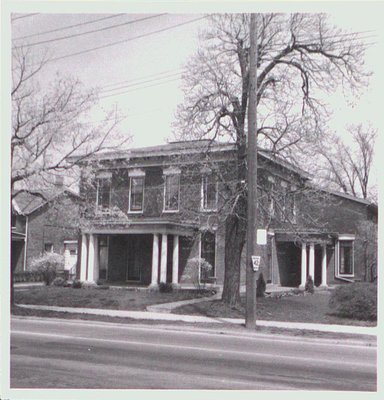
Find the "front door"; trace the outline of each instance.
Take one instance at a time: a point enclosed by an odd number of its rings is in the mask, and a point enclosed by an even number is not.
[[[127,268],[126,281],[132,281],[137,282],[141,280],[140,272],[141,270],[141,259],[139,251],[139,237],[133,236],[129,236],[127,246],[128,251],[127,264]]]

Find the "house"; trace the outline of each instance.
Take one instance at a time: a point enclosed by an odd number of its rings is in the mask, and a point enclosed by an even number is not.
[[[204,281],[222,286],[224,279],[224,261],[225,215],[231,204],[232,189],[236,183],[235,148],[233,144],[204,141],[171,142],[165,145],[105,153],[84,162],[80,193],[86,204],[80,220],[81,240],[77,277],[85,282],[102,280],[156,286],[162,281],[185,287]],[[261,247],[262,268],[266,281],[281,286],[303,287],[310,274],[316,285],[325,287],[331,284],[351,282],[365,278],[363,253],[361,249],[367,241],[361,237],[360,227],[366,223],[377,224],[377,208],[368,201],[314,187],[308,173],[260,148],[258,152],[258,225],[267,232],[267,244]],[[213,268],[207,272],[193,267],[193,260],[204,258]],[[241,266],[241,282],[245,283],[245,267]]]
[[[46,252],[54,252],[65,255],[65,269],[74,273],[77,261],[79,205],[79,195],[70,190],[60,186],[53,189],[37,190],[33,192],[21,191],[12,199],[12,245],[11,262],[15,272],[28,271],[31,261]]]

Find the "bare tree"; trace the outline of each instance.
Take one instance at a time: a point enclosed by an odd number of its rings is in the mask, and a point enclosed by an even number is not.
[[[326,110],[315,94],[319,91],[331,92],[341,84],[355,91],[364,86],[368,75],[364,73],[363,64],[364,46],[357,33],[347,34],[341,30],[328,24],[326,15],[321,14],[258,14],[258,86],[257,100],[259,120],[258,144],[289,157],[292,147],[302,142],[310,135],[316,135],[319,122]],[[200,49],[187,66],[187,72],[184,76],[185,84],[185,101],[179,108],[175,127],[178,135],[187,138],[208,138],[212,140],[230,140],[237,145],[237,175],[230,210],[226,217],[225,276],[223,299],[226,303],[235,304],[239,302],[239,285],[241,252],[245,241],[246,223],[246,191],[243,183],[246,176],[246,118],[249,84],[249,15],[241,14],[211,15],[211,27],[202,37],[203,41]]]
[[[30,54],[22,49],[14,49],[13,55],[11,96],[12,102],[11,157],[11,194],[12,198],[24,191],[41,197],[45,200],[49,200],[40,189],[52,187],[52,177],[57,173],[73,174],[77,165],[85,158],[105,150],[119,148],[126,143],[129,138],[120,136],[116,130],[120,117],[116,111],[110,112],[101,124],[90,125],[88,119],[90,111],[97,101],[97,93],[93,90],[85,90],[79,81],[71,78],[64,78],[56,76],[50,84],[43,72],[48,60],[44,57],[36,63]],[[11,270],[11,295],[13,292],[13,279]]]
[[[17,49],[13,54],[12,87],[12,122],[11,145],[11,162],[12,168],[11,179],[12,197],[21,191],[33,191],[33,187],[49,183],[52,173],[65,170],[69,171],[83,159],[89,156],[110,148],[118,148],[129,139],[119,137],[116,130],[120,117],[116,111],[110,112],[100,124],[90,124],[88,119],[90,110],[97,103],[97,93],[93,90],[85,90],[77,79],[56,76],[51,83],[47,83],[44,74],[44,68],[48,60],[43,58],[35,64],[27,52]],[[70,158],[81,153],[81,158]]]
[[[341,138],[335,134],[330,134],[325,137],[315,146],[315,150],[322,158],[318,169],[322,178],[321,180],[323,184],[341,190],[345,193],[359,197],[375,199],[374,188],[371,184],[370,179],[374,154],[375,142],[377,135],[377,130],[370,127],[365,127],[361,124],[357,125],[350,125],[348,128],[351,140],[350,145],[346,142],[345,137]]]

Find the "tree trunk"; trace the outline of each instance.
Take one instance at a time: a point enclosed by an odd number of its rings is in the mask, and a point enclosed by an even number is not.
[[[245,208],[245,198],[241,195],[237,207],[239,214],[235,213],[228,216],[226,220],[225,247],[225,269],[224,284],[222,296],[222,301],[231,306],[236,305],[240,303],[240,276],[241,256],[245,241],[246,233],[246,226],[245,219],[242,219],[239,215],[243,216]]]

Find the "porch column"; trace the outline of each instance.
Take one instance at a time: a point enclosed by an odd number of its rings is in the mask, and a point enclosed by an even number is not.
[[[94,282],[94,277],[95,257],[95,239],[94,234],[90,234],[89,237],[89,241],[88,260],[88,275],[86,280],[90,282]]]
[[[87,260],[87,236],[84,234],[82,234],[81,249],[80,271],[80,279],[81,281],[85,281],[86,280]]]
[[[301,260],[301,283],[299,287],[304,290],[306,282],[307,278],[307,245],[306,243],[302,243]]]
[[[167,236],[166,234],[162,234],[161,254],[160,276],[160,282],[166,283],[167,275]]]
[[[326,244],[323,244],[322,247],[322,260],[321,279],[321,287],[327,287],[327,249]]]
[[[314,277],[315,269],[315,248],[314,243],[310,243],[309,254],[309,275],[312,279],[314,283],[315,280],[315,275]]]
[[[158,267],[159,247],[159,235],[154,233],[153,237],[153,241],[152,262],[152,267],[151,282],[151,286],[156,286],[158,282]]]
[[[173,242],[173,257],[172,276],[172,284],[177,285],[178,283],[179,263],[179,237],[178,235],[174,235]]]
[[[99,248],[98,244],[99,244],[98,236],[96,235],[94,235],[94,259],[93,278],[94,282],[97,282],[99,278]]]

